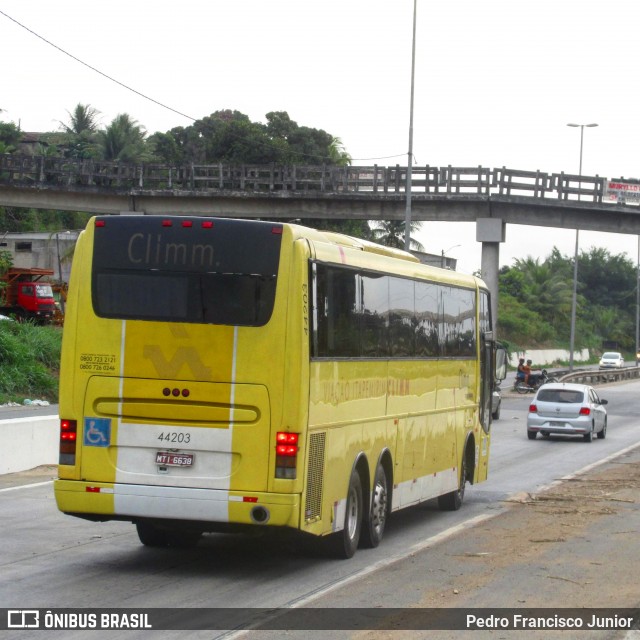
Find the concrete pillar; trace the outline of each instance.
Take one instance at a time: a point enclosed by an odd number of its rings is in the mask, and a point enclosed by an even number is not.
[[[481,265],[481,276],[487,285],[491,294],[491,311],[494,327],[494,336],[498,336],[498,283],[499,261],[499,247],[500,243],[505,241],[505,235],[506,225],[501,219],[493,218],[478,218],[476,225],[476,241],[482,242]]]

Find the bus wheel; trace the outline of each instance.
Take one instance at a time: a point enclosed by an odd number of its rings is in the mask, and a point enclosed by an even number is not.
[[[163,547],[186,548],[195,546],[201,537],[201,532],[190,531],[168,530],[160,528],[147,522],[138,522],[136,525],[137,532],[141,543],[146,546],[155,547]]]
[[[459,484],[459,488],[456,490],[438,497],[438,504],[440,509],[444,511],[455,511],[459,509],[463,501],[465,490],[467,470],[466,455],[466,451],[462,457]]]
[[[363,505],[362,486],[360,476],[354,468],[351,475],[347,496],[345,517],[343,530],[329,536],[326,541],[328,551],[332,556],[344,559],[350,558],[354,555],[359,543],[361,533],[363,517]]]
[[[371,498],[371,505],[363,527],[362,534],[361,546],[371,548],[377,547],[381,541],[383,537],[387,519],[389,512],[389,496],[388,483],[386,473],[382,465],[378,465],[375,475]]]

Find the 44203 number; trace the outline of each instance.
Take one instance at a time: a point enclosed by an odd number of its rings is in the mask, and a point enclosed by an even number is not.
[[[157,439],[164,443],[169,443],[186,444],[190,443],[191,437],[191,433],[175,432],[161,432]]]

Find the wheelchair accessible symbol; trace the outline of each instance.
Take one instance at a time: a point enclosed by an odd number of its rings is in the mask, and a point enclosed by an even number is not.
[[[84,446],[104,447],[108,447],[110,443],[110,437],[111,419],[103,418],[89,418],[85,417],[84,422]]]

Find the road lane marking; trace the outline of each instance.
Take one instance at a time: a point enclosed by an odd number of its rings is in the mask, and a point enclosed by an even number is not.
[[[19,485],[11,487],[0,489],[0,492],[6,492],[20,489],[36,487],[48,485],[53,483],[53,479],[48,481],[42,482],[23,485]]]

